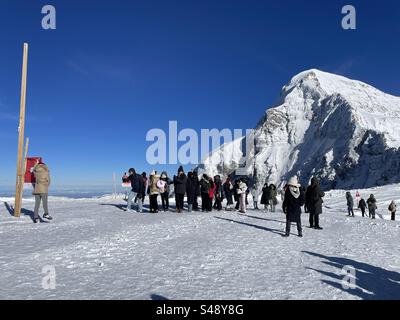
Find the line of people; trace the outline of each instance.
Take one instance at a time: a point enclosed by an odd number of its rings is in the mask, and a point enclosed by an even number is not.
[[[374,195],[375,194],[371,194],[366,202],[362,197],[358,201],[357,208],[361,210],[362,217],[366,217],[366,210],[368,207],[368,217],[375,220],[376,214],[376,210],[378,209],[377,205],[377,201]],[[354,217],[354,201],[353,197],[349,191],[346,194],[347,208],[348,212],[348,216]],[[395,222],[395,218],[397,207],[394,199],[389,205],[388,210],[391,216],[391,220]],[[357,191],[356,197],[359,198],[359,194]]]

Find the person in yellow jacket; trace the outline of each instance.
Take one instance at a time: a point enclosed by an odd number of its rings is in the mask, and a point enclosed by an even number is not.
[[[52,220],[52,218],[49,214],[48,205],[48,191],[51,181],[48,166],[42,162],[38,162],[33,168],[33,172],[35,179],[33,195],[35,196],[34,222],[34,223],[38,223],[40,221],[39,214],[39,210],[41,202],[43,202],[43,206],[44,212],[43,218],[48,220]]]

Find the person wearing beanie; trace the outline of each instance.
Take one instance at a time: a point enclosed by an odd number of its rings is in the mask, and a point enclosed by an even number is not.
[[[298,236],[302,238],[301,212],[301,208],[305,203],[305,197],[304,193],[300,187],[298,180],[296,176],[289,179],[287,190],[286,188],[285,196],[282,207],[283,211],[286,215],[286,231],[284,236],[288,238],[290,234],[291,224],[293,222],[297,223]]]

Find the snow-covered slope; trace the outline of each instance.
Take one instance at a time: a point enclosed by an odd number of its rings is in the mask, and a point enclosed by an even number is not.
[[[279,205],[275,214],[250,209],[244,214],[233,212],[151,214],[128,213],[122,210],[127,205],[123,200],[110,197],[78,201],[52,198],[49,203],[54,220],[50,223],[33,224],[30,215],[35,203],[31,201],[23,201],[23,216],[19,219],[12,218],[7,209],[13,204],[0,197],[0,299],[162,299],[304,299],[400,299],[400,249],[399,242],[400,221],[389,221],[387,208],[391,200],[400,201],[400,184],[359,191],[364,199],[373,192],[378,202],[377,219],[362,218],[358,210],[354,218],[347,217],[345,190],[336,190],[326,193],[321,221],[322,231],[307,228],[309,215],[303,215],[304,237],[298,239],[295,225],[289,238],[282,238],[285,227],[285,217]],[[342,286],[342,269],[345,265],[355,267],[356,288],[346,291]],[[45,276],[44,267],[54,267],[56,290],[45,290],[42,285]],[[144,206],[148,211],[148,201]]]
[[[280,102],[278,106],[268,109],[256,128],[255,137],[255,147],[247,153],[247,174],[254,175],[258,187],[266,181],[280,184],[296,173],[305,184],[313,174],[320,177],[324,186],[328,188],[357,188],[388,184],[400,181],[400,98],[386,94],[365,83],[313,69],[298,74],[282,89]],[[218,173],[229,174],[238,168],[238,160],[241,156],[240,148],[234,148],[232,144],[241,142],[236,141],[222,147],[211,154],[205,161],[204,170],[212,174]],[[232,149],[237,152],[225,152]]]

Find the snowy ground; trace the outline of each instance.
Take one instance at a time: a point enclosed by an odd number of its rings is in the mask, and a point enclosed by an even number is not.
[[[325,208],[321,224],[325,230],[319,231],[307,228],[308,216],[303,214],[304,238],[297,238],[295,225],[290,238],[283,238],[284,216],[280,209],[274,214],[250,210],[244,215],[235,212],[179,214],[173,213],[152,215],[148,214],[126,213],[120,209],[126,202],[106,197],[101,199],[83,200],[51,199],[50,208],[55,220],[50,223],[33,224],[30,217],[33,201],[24,201],[25,215],[19,219],[12,218],[7,208],[10,199],[0,199],[0,299],[227,299],[400,299],[400,222],[388,221],[387,207],[391,199],[400,200],[400,186],[390,186],[373,190],[378,200],[379,214],[385,214],[374,221],[358,216],[354,218],[346,217],[344,191],[333,191],[325,197]],[[342,278],[341,271],[344,264],[356,268],[356,289],[345,290],[341,284]],[[42,288],[42,269],[46,266],[54,266],[56,273],[56,290],[46,290]],[[362,193],[363,198],[370,194],[369,190]]]

